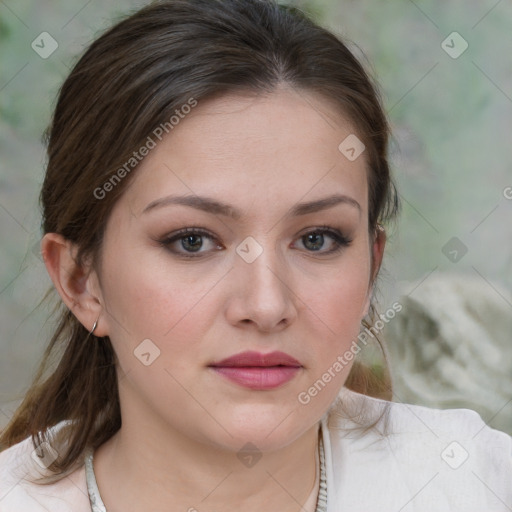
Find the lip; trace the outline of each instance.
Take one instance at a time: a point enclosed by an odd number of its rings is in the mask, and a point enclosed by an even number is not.
[[[265,367],[278,366],[301,367],[301,363],[291,356],[283,352],[277,351],[265,354],[254,351],[246,351],[229,357],[210,365],[214,367]]]
[[[253,351],[247,351],[229,357],[208,366],[222,376],[246,388],[257,390],[263,390],[274,389],[283,385],[294,377],[299,372],[302,367],[299,361],[288,354],[277,351],[265,354]]]

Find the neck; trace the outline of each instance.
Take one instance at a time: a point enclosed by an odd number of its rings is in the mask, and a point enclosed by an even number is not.
[[[258,512],[269,508],[284,512],[300,510],[314,488],[316,479],[316,462],[319,423],[315,424],[296,440],[284,447],[274,451],[262,453],[260,459],[244,459],[241,454],[194,440],[174,430],[167,424],[156,428],[154,422],[142,421],[139,416],[131,418],[123,414],[123,426],[113,437],[97,449],[94,456],[94,469],[100,493],[108,512],[139,510],[200,512],[204,510],[243,510],[247,512]]]

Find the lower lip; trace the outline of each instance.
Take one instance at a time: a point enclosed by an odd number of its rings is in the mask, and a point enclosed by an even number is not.
[[[277,366],[273,367],[211,367],[218,373],[230,380],[249,389],[262,390],[274,389],[284,384],[292,379],[299,371],[301,367],[283,366]]]

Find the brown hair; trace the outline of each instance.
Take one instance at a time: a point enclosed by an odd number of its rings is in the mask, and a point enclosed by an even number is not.
[[[44,233],[55,232],[76,244],[78,265],[90,257],[94,265],[98,263],[104,229],[111,210],[135,171],[116,182],[101,199],[97,193],[145,142],[150,134],[192,98],[196,101],[232,92],[270,92],[283,82],[299,90],[315,92],[335,103],[352,122],[365,146],[369,188],[369,230],[374,236],[379,224],[394,219],[399,207],[397,193],[388,169],[387,152],[389,128],[376,85],[344,43],[294,7],[279,5],[271,0],[168,0],[151,4],[116,24],[90,45],[62,85],[52,121],[46,133],[48,161],[40,198],[42,209]],[[31,436],[36,448],[45,439],[45,430],[63,420],[71,420],[66,429],[67,447],[48,468],[58,476],[67,475],[80,460],[86,447],[98,448],[121,428],[115,353],[108,337],[91,340],[88,331],[60,301],[56,308],[61,317],[29,390],[0,439],[0,450]],[[390,399],[391,390],[387,362],[376,371],[360,362],[355,362],[345,385],[356,392]],[[53,359],[56,367],[50,371]]]

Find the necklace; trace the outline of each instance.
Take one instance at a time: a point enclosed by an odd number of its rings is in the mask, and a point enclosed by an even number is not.
[[[107,512],[100,495],[95,476],[93,466],[93,450],[89,447],[85,453],[85,469],[87,486],[92,512]],[[327,512],[327,485],[325,471],[325,456],[322,436],[320,433],[318,443],[320,463],[320,483],[315,512]]]

